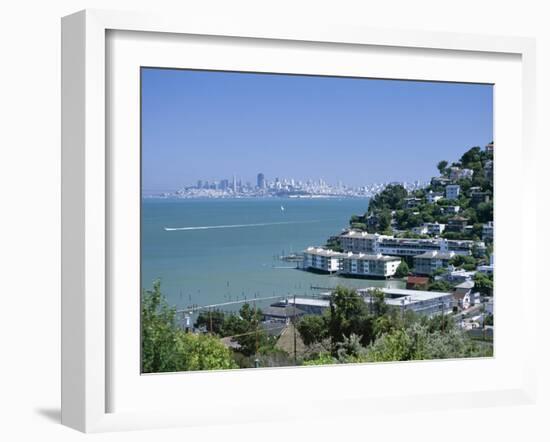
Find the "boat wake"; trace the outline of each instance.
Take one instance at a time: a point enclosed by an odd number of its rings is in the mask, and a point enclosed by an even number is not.
[[[164,227],[163,229],[166,231],[189,231],[198,230],[221,229],[236,228],[257,227],[277,225],[294,224],[299,224],[316,223],[321,221],[319,220],[311,220],[307,221],[290,221],[278,222],[262,223],[242,224],[224,225],[202,226],[178,227]]]

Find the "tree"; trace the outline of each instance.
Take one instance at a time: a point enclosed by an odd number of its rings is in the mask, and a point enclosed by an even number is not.
[[[488,296],[492,296],[493,290],[493,282],[492,277],[481,272],[477,272],[474,276],[474,288],[481,293]]]
[[[368,347],[366,360],[374,362],[437,359],[492,356],[492,348],[479,345],[467,337],[464,332],[458,330],[452,321],[446,321],[447,326],[444,330],[436,329],[430,330],[429,324],[415,323],[409,327],[395,330],[381,336],[372,344]]]
[[[321,342],[327,338],[327,322],[325,316],[313,315],[306,315],[300,319],[297,325],[297,329],[305,345],[309,346],[313,344]]]
[[[223,331],[225,336],[232,336],[235,341],[240,345],[239,351],[246,356],[256,355],[257,351],[265,351],[274,346],[274,342],[269,338],[263,329],[259,325],[262,315],[261,310],[252,307],[246,302],[241,308],[238,315],[234,314],[227,316],[223,326]]]
[[[225,319],[224,313],[218,310],[212,311],[201,311],[198,316],[194,324],[196,328],[204,327],[208,332],[216,334],[223,336],[223,327]]]
[[[373,327],[373,318],[369,313],[368,308],[363,299],[355,290],[350,289],[338,286],[330,300],[330,306],[326,322],[329,336],[334,355],[336,353],[337,343],[343,342],[344,338],[348,338],[353,334],[360,336],[361,342],[365,345],[372,341],[374,336]]]
[[[400,278],[404,277],[408,275],[410,271],[408,264],[407,265],[406,261],[402,261],[399,265],[396,270],[395,276],[399,278]]]
[[[230,350],[224,346],[218,338],[207,335],[197,335],[186,333],[177,326],[175,322],[176,309],[168,305],[160,290],[160,282],[155,280],[152,290],[146,290],[142,292],[141,313],[141,326],[142,372],[150,373],[211,369],[236,368]]]
[[[439,171],[441,175],[443,175],[448,165],[448,161],[442,160],[437,164],[437,168]]]
[[[447,282],[443,280],[438,280],[429,284],[428,289],[428,291],[449,292],[451,288],[451,285]]]
[[[176,363],[176,371],[189,370],[204,370],[225,369],[238,368],[231,355],[231,350],[226,347],[219,339],[211,335],[186,333],[179,332],[176,338],[174,351]]]

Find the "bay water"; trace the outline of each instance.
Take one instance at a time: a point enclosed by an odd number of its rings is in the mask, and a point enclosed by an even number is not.
[[[280,261],[279,256],[300,252],[309,246],[325,245],[327,238],[338,233],[347,226],[351,215],[364,213],[368,207],[368,199],[334,198],[168,199],[144,198],[142,202],[141,229],[141,281],[143,290],[151,288],[154,280],[161,280],[161,289],[170,304],[179,308],[227,303],[223,310],[237,310],[241,304],[234,302],[258,298],[312,295],[320,292],[320,288],[331,288],[341,285],[349,287],[386,286],[403,287],[403,282],[343,278],[333,275],[316,274],[297,269],[295,263]],[[260,306],[272,303],[275,299],[258,302]]]

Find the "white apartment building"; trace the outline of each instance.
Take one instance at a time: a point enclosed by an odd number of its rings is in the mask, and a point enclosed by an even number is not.
[[[445,188],[445,195],[446,199],[451,200],[457,200],[460,194],[460,186],[455,184],[450,184],[452,185],[447,185]]]
[[[433,251],[429,251],[414,257],[414,272],[418,274],[427,275],[432,275],[439,269],[443,268],[447,268],[451,259],[455,256],[455,252]]]
[[[303,269],[308,270],[312,270],[327,273],[335,273],[340,270],[341,258],[343,254],[335,251],[318,247],[308,247],[303,253]]]
[[[340,244],[345,252],[372,254],[379,254],[395,256],[414,256],[431,251],[451,251],[460,255],[470,255],[474,242],[469,240],[449,240],[442,238],[414,239],[412,238],[396,238],[392,236],[374,234],[370,234],[365,232],[351,230],[340,235]]]
[[[365,276],[385,278],[393,276],[401,262],[400,258],[385,256],[381,254],[371,255],[360,253],[357,254],[350,252],[343,255],[339,273],[352,276]]]
[[[326,273],[337,273],[352,276],[385,278],[393,276],[396,272],[398,267],[401,262],[400,258],[378,254],[352,253],[353,252],[341,253],[319,247],[310,247],[303,252],[303,262],[302,266],[304,270],[316,271]]]

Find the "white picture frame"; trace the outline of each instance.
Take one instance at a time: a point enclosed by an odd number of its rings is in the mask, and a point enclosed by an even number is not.
[[[535,48],[533,39],[406,31],[394,31],[308,25],[297,27],[280,24],[271,26],[244,22],[220,23],[188,18],[184,19],[118,12],[87,10],[65,17],[62,22],[62,371],[62,423],[85,432],[211,424],[215,422],[235,422],[235,415],[225,417],[210,404],[199,404],[191,410],[173,406],[130,410],[111,406],[109,396],[113,388],[111,372],[114,356],[109,335],[116,320],[108,294],[110,285],[109,248],[116,230],[109,229],[114,198],[110,193],[111,167],[108,146],[107,119],[111,117],[108,107],[107,59],[108,53],[107,32],[139,32],[175,36],[216,36],[220,38],[278,42],[288,45],[311,44],[336,45],[340,48],[374,47],[381,51],[400,47],[403,51],[425,49],[439,53],[472,54],[480,60],[493,53],[517,58],[521,71],[520,90],[512,91],[520,99],[521,109],[515,114],[520,144],[506,167],[512,167],[514,158],[520,159],[523,170],[529,171],[534,156]],[[368,414],[375,409],[393,412],[413,407],[417,410],[468,407],[475,398],[477,405],[533,403],[535,395],[535,373],[534,344],[535,324],[531,320],[523,330],[525,346],[520,354],[513,381],[486,389],[474,387],[460,391],[429,391],[425,394],[398,393],[368,395],[360,388],[356,395],[310,398],[308,410],[301,404],[282,408],[277,405],[261,407],[238,398],[232,399],[244,422],[302,417],[322,416],[330,403],[337,403],[337,414]],[[520,312],[536,301],[534,281],[527,277],[527,257],[534,254],[534,244],[520,239],[526,236],[526,224],[536,219],[534,186],[529,186],[529,173],[523,185],[513,191],[522,199],[521,227],[518,232],[522,265],[516,288],[520,295],[515,302]],[[231,378],[231,382],[247,382],[258,385],[272,375],[261,370],[224,373],[200,373],[193,379],[199,384],[208,376],[220,387]],[[359,365],[336,368],[340,374],[346,369],[346,378],[358,380],[367,368]],[[155,375],[165,387],[152,384],[145,388],[171,388],[169,378],[195,374]],[[328,379],[335,374],[335,367],[312,367]],[[369,367],[381,374],[399,371],[398,364],[389,364],[384,369]],[[291,368],[277,371],[287,381],[296,376]],[[407,366],[411,370],[422,371],[429,366],[417,363]],[[472,361],[452,361],[455,371]],[[506,174],[506,168],[495,173]]]

